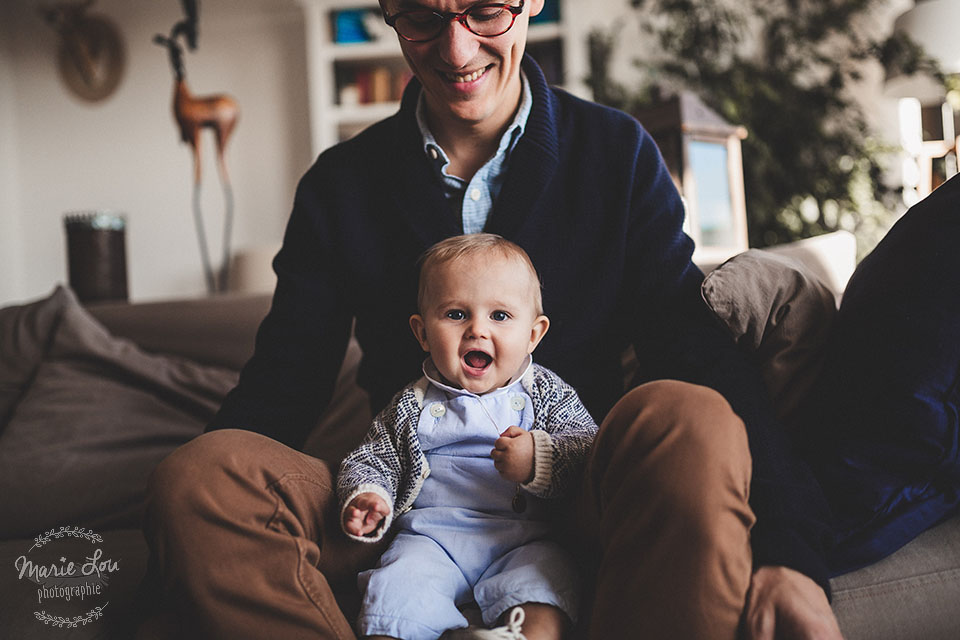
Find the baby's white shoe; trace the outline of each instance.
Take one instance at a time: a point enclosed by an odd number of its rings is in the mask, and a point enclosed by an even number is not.
[[[524,610],[520,607],[514,607],[510,612],[509,619],[507,625],[490,629],[471,627],[447,631],[441,636],[441,640],[527,640],[521,632],[521,626],[525,618]]]

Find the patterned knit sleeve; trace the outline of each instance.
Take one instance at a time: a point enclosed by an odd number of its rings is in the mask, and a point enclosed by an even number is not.
[[[337,478],[337,492],[342,524],[344,511],[349,502],[362,493],[369,492],[379,495],[390,506],[390,514],[381,521],[381,525],[374,533],[361,537],[346,534],[352,539],[365,542],[377,542],[392,523],[398,490],[404,472],[401,453],[398,444],[398,435],[396,404],[396,399],[374,419],[371,427],[360,446],[347,455],[341,464]]]
[[[549,370],[539,367],[534,382],[536,398],[534,402],[537,413],[532,432],[535,444],[535,472],[533,480],[522,487],[529,492],[543,498],[563,497],[581,475],[590,449],[598,431],[598,427],[573,388]]]

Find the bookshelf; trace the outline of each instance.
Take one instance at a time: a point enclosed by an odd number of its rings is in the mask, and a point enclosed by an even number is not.
[[[312,147],[315,154],[338,142],[354,135],[367,126],[396,112],[402,90],[410,76],[394,31],[383,22],[377,2],[368,0],[298,0],[304,14]],[[544,11],[531,23],[528,33],[527,50],[542,66],[549,82],[583,95],[584,89],[579,82],[587,59],[585,39],[574,32],[573,21],[568,19],[575,0],[546,0]],[[582,61],[579,65],[570,64],[573,60]]]

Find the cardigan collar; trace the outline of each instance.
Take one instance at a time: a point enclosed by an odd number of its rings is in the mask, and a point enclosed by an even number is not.
[[[490,214],[485,230],[508,237],[514,237],[535,208],[559,164],[559,139],[557,123],[557,102],[539,67],[529,54],[525,54],[522,67],[529,80],[533,103],[524,134],[514,149],[507,178]],[[394,116],[395,144],[396,153],[386,152],[384,160],[387,168],[386,175],[393,177],[390,188],[401,214],[427,248],[446,237],[462,234],[462,221],[451,213],[451,208],[431,169],[428,158],[422,152],[422,137],[416,121],[415,111],[421,88],[420,83],[414,77],[405,89],[399,113]]]

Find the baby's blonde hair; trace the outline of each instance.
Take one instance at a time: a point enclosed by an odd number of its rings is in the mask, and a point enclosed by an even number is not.
[[[418,309],[423,313],[428,279],[431,272],[444,265],[464,258],[482,254],[496,253],[503,257],[517,260],[526,266],[533,283],[535,315],[543,315],[540,277],[527,253],[518,245],[496,234],[486,233],[476,233],[450,237],[437,243],[428,249],[419,259]]]

